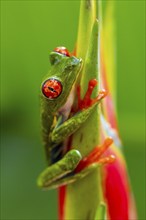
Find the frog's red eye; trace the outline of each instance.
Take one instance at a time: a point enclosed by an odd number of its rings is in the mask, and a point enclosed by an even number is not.
[[[54,99],[56,98],[61,94],[62,90],[62,86],[61,82],[56,79],[52,78],[47,80],[43,83],[42,88],[42,92],[44,95],[45,96],[49,99]]]
[[[70,58],[70,54],[68,50],[64,47],[56,47],[54,50],[54,51],[62,54],[66,56],[69,56]]]

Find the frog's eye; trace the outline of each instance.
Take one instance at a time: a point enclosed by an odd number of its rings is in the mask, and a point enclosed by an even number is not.
[[[43,83],[42,87],[42,91],[43,95],[49,99],[54,99],[56,98],[61,94],[62,90],[62,85],[60,81],[56,79],[52,78],[50,79],[48,79]]]
[[[56,47],[54,50],[54,51],[62,54],[66,56],[70,57],[70,54],[68,50],[66,49],[68,48],[62,47]]]

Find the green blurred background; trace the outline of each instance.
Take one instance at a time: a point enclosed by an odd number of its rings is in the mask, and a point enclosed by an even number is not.
[[[57,46],[64,45],[72,51],[75,45],[78,22],[79,10],[79,1],[65,1],[2,1],[1,4],[1,100],[2,129],[1,150],[1,220],[43,220],[48,219],[53,220],[57,218],[57,194],[55,190],[44,192],[40,190],[36,187],[36,178],[45,165],[44,156],[42,147],[40,133],[39,104],[39,90],[41,79],[48,70],[50,65],[48,59],[48,55],[51,50]],[[125,148],[125,154],[136,200],[140,220],[145,220],[145,152],[145,138],[144,128],[145,126],[144,110],[145,96],[144,98],[145,77],[145,1],[115,1],[116,15],[117,39],[117,98],[119,125],[121,134]]]

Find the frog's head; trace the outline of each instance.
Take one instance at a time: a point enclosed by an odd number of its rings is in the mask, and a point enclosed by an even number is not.
[[[54,50],[56,51],[51,52],[50,56],[50,60],[52,67],[48,74],[43,81],[42,86],[42,93],[43,97],[53,109],[55,111],[59,109],[60,107],[64,105],[71,91],[72,87],[74,84],[79,74],[82,64],[82,60],[77,58],[73,56],[70,56],[68,51],[65,49],[62,53],[59,51]]]

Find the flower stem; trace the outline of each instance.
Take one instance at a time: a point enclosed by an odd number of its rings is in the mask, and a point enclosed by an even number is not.
[[[81,75],[80,81],[81,89],[81,95],[83,96],[86,92],[89,80],[94,79],[98,79],[98,27],[98,23],[96,19],[96,1],[92,0],[81,0],[80,15],[78,35],[77,46],[76,50],[77,52],[76,56],[82,58],[84,63],[83,69]],[[101,181],[99,177],[100,171],[100,167],[92,172],[84,178],[66,187],[65,212],[64,219],[70,220],[83,219],[94,219],[101,200],[102,195],[101,186]],[[99,112],[99,107],[96,107],[93,113],[78,131],[74,133],[72,140],[72,146],[80,151],[83,157],[93,150],[99,143],[99,119],[98,121],[100,110]],[[98,92],[98,86],[94,90],[93,97],[97,96]]]

